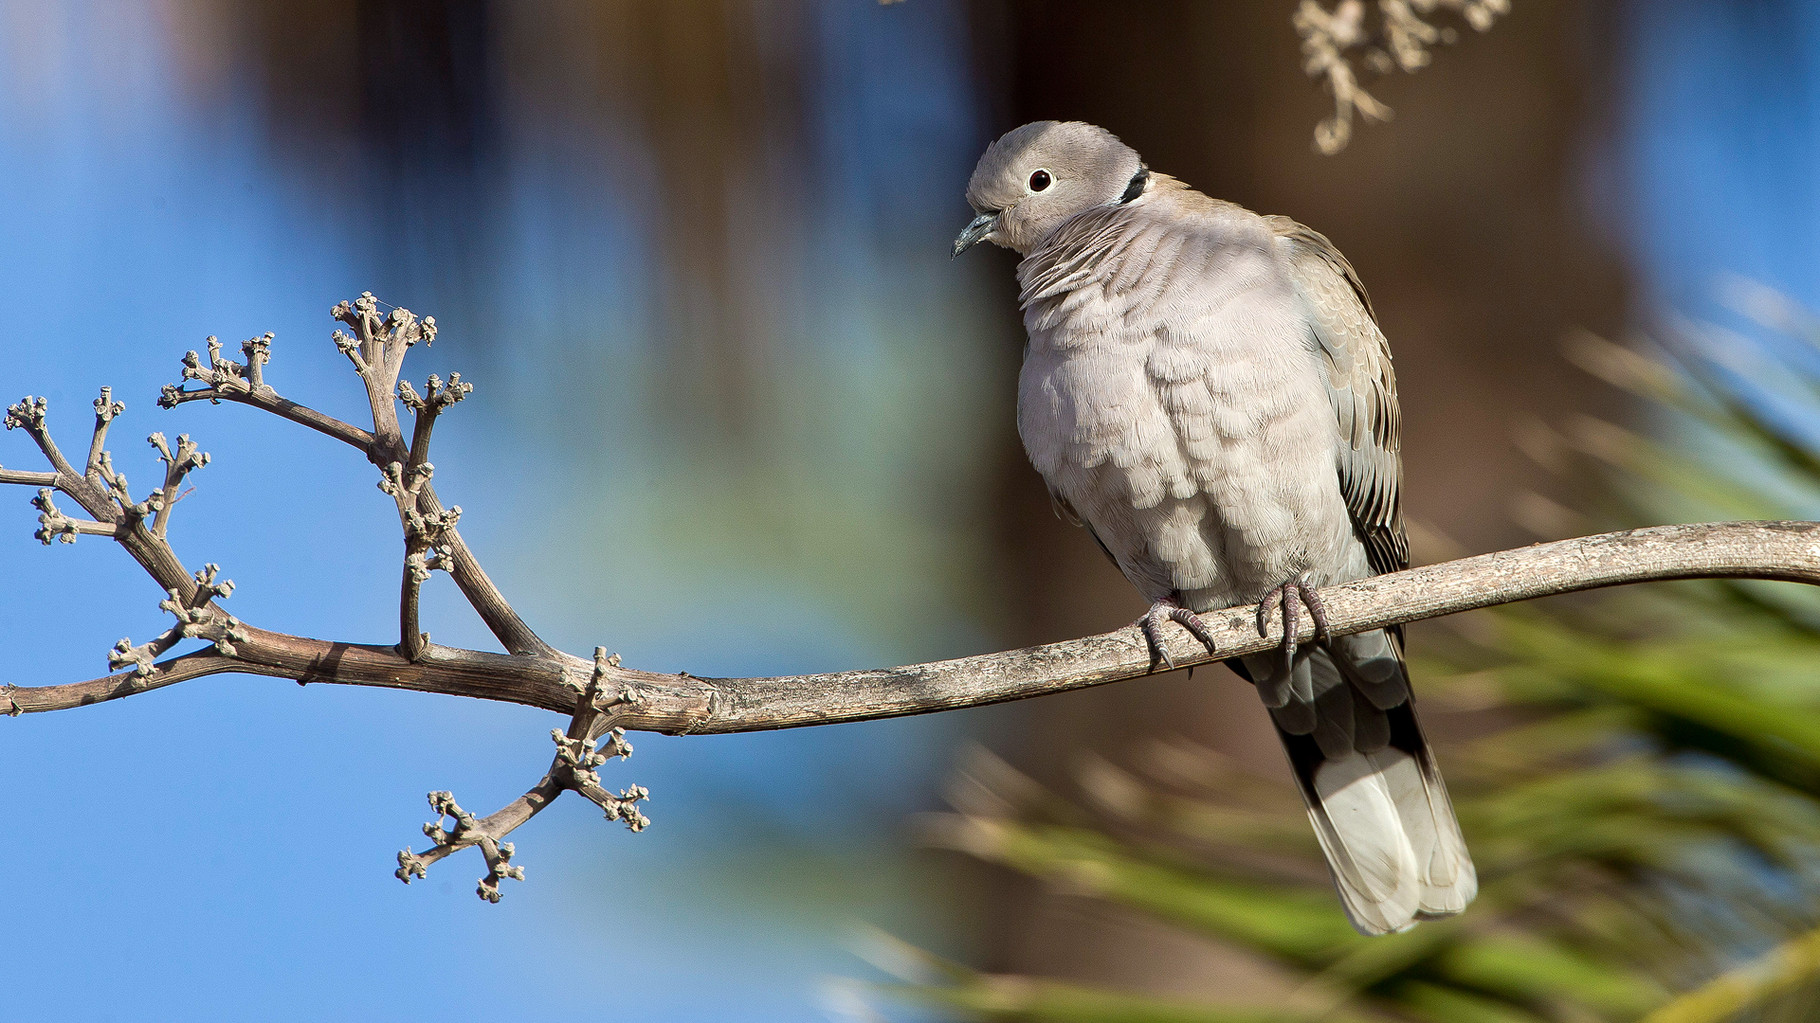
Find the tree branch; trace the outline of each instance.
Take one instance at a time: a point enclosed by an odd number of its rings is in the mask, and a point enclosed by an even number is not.
[[[764,678],[711,678],[610,666],[602,675],[605,690],[636,699],[617,719],[628,730],[702,734],[753,731],[867,720],[964,708],[1060,692],[1155,674],[1144,640],[1135,625],[1105,633],[1019,649],[898,667]],[[1650,527],[1533,545],[1322,588],[1331,633],[1341,635],[1547,596],[1631,583],[1698,578],[1750,578],[1820,584],[1820,522],[1731,522]],[[590,676],[592,664],[575,655],[513,656],[428,644],[417,662],[407,661],[392,647],[332,642],[270,632],[242,624],[234,658],[191,655],[160,663],[144,685],[126,687],[119,674],[66,685],[0,688],[19,714],[64,709],[137,693],[203,675],[235,670],[314,683],[361,685],[474,697],[567,712],[573,709],[574,685]],[[1257,635],[1254,607],[1243,606],[1201,615],[1220,651],[1212,656],[1183,634],[1169,636],[1178,667],[1275,649],[1281,634]],[[1298,640],[1313,641],[1313,623],[1303,623]]]
[[[117,642],[108,657],[115,674],[65,685],[0,687],[0,713],[15,715],[87,706],[222,672],[457,695],[533,706],[570,715],[569,728],[551,732],[557,749],[548,771],[518,799],[486,818],[467,812],[446,791],[429,794],[438,819],[425,827],[431,849],[400,852],[398,876],[407,882],[456,850],[477,845],[488,863],[478,894],[497,902],[500,880],[523,876],[504,837],[566,791],[575,791],[636,831],[648,823],[636,806],[647,794],[636,784],[615,795],[602,784],[595,768],[632,752],[624,732],[724,733],[868,720],[1004,702],[1153,674],[1158,668],[1136,626],[1063,642],[903,667],[769,678],[711,678],[631,670],[599,648],[589,660],[552,649],[518,617],[455,529],[459,507],[444,508],[430,485],[429,445],[435,418],[472,389],[457,377],[431,378],[423,395],[397,380],[406,348],[434,337],[434,321],[397,308],[382,317],[370,293],[333,311],[356,332],[333,337],[362,377],[375,417],[370,433],[280,397],[263,378],[272,336],[245,341],[246,364],[224,360],[219,340],[209,337],[207,360],[188,352],[183,376],[202,388],[165,387],[160,405],[204,399],[247,404],[345,441],[381,469],[380,487],[395,498],[406,549],[400,601],[401,642],[394,647],[336,642],[269,631],[241,622],[219,607],[234,588],[213,563],[189,573],[165,537],[168,517],[186,475],[209,462],[186,434],[172,447],[161,433],[149,438],[166,470],[161,487],[138,502],[105,447],[107,427],[125,408],[103,388],[85,469],[79,473],[51,440],[43,398],[26,398],[8,409],[4,425],[28,432],[54,471],[0,470],[0,483],[36,487],[40,541],[75,542],[80,535],[106,535],[121,545],[159,585],[175,624],[148,643]],[[1324,588],[1321,592],[1332,634],[1351,633],[1536,597],[1649,580],[1724,577],[1820,582],[1820,522],[1736,522],[1654,527],[1536,545]],[[435,567],[448,572],[508,651],[504,654],[437,646],[418,630],[419,589]],[[1168,637],[1178,667],[1277,648],[1282,636],[1261,634],[1251,606],[1203,614],[1219,654],[1211,655],[1183,632]],[[63,515],[51,497],[59,492],[74,500],[92,519]],[[393,402],[402,400],[417,416],[408,444]],[[203,650],[158,660],[185,639],[211,643]],[[1298,641],[1314,639],[1311,621],[1299,630]]]

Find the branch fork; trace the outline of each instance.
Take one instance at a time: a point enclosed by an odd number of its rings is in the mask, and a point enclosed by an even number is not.
[[[341,302],[331,310],[331,315],[353,329],[352,335],[339,329],[331,335],[336,347],[350,360],[366,387],[374,418],[375,447],[368,454],[379,464],[406,460],[393,399],[405,355],[419,341],[430,345],[437,333],[434,317],[420,318],[400,306],[381,316],[378,301],[371,292],[365,292],[353,302]]]
[[[270,360],[270,345],[275,335],[269,333],[243,342],[241,348],[247,360],[243,365],[221,357],[223,345],[214,334],[205,339],[208,356],[206,367],[198,351],[190,350],[183,358],[183,379],[201,381],[205,391],[214,392],[210,399],[216,401],[235,393],[243,395],[269,394],[271,390],[263,381],[262,366]],[[159,404],[172,407],[184,400],[183,395],[202,392],[187,392],[174,384],[165,387]]]
[[[449,407],[465,399],[474,389],[472,384],[461,380],[460,372],[453,372],[446,383],[435,373],[427,378],[425,392],[421,397],[408,381],[401,380],[397,383],[396,392],[400,401],[415,413],[415,427],[411,450],[413,459],[419,461],[427,458],[429,434],[436,418]]]
[[[129,482],[124,474],[113,470],[108,452],[102,452],[99,459],[102,467],[104,484],[121,521],[130,526],[148,518],[155,519],[165,514],[165,497],[161,491],[155,491],[141,501],[134,501],[131,496]]]
[[[210,459],[208,454],[200,451],[188,434],[179,435],[176,450],[172,450],[163,432],[153,432],[147,440],[157,451],[166,468],[165,482],[158,496],[153,532],[161,538],[165,536],[170,510],[179,498],[183,479],[189,472],[207,465]]]
[[[75,519],[63,514],[53,501],[53,488],[40,488],[30,504],[41,512],[38,518],[39,528],[32,536],[48,547],[54,540],[64,543],[74,543],[77,535],[84,533],[113,536],[116,530],[112,524],[89,520]]]
[[[413,877],[426,878],[428,866],[452,852],[473,845],[480,846],[488,868],[477,886],[477,895],[489,902],[497,904],[503,896],[498,883],[505,879],[524,880],[524,868],[510,862],[515,852],[514,843],[500,841],[487,830],[484,823],[458,805],[448,790],[428,793],[428,802],[438,818],[423,825],[423,833],[433,841],[433,848],[421,857],[405,850],[399,852],[395,876],[408,885]],[[445,829],[442,825],[443,820],[453,820],[453,827]]]
[[[156,639],[136,646],[125,636],[116,643],[108,655],[109,666],[117,670],[128,669],[141,681],[157,672],[156,658],[185,638],[203,639],[213,643],[213,649],[222,656],[233,659],[238,653],[235,644],[248,638],[237,619],[212,604],[215,599],[226,599],[234,589],[233,581],[224,579],[217,582],[219,566],[211,562],[194,575],[195,586],[189,599],[182,597],[176,589],[167,590],[167,597],[158,607],[175,618],[175,624]]]
[[[575,791],[602,808],[608,821],[624,821],[631,831],[640,832],[651,823],[636,805],[650,796],[646,788],[633,784],[616,795],[603,788],[597,769],[613,757],[628,758],[633,751],[623,728],[614,723],[614,710],[636,705],[636,697],[610,693],[609,678],[619,667],[618,657],[596,647],[593,673],[585,684],[565,679],[563,686],[575,693],[576,703],[568,730],[552,729],[550,734],[557,748],[549,770],[537,784],[511,804],[482,820],[461,809],[448,791],[430,792],[427,798],[439,817],[422,828],[433,844],[421,854],[408,849],[398,852],[395,876],[405,883],[427,876],[428,866],[465,847],[480,846],[488,868],[477,885],[477,896],[495,904],[503,897],[498,883],[505,878],[524,880],[523,867],[511,863],[514,845],[501,839],[544,809],[564,791]],[[454,821],[454,828],[443,828],[444,819]]]

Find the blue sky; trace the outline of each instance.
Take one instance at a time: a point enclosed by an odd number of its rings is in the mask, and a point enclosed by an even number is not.
[[[1628,63],[1621,100],[1622,138],[1616,142],[1611,174],[1595,189],[1624,211],[1619,226],[1627,249],[1657,301],[1685,308],[1710,309],[1714,277],[1731,272],[1776,287],[1812,307],[1820,302],[1820,92],[1820,7],[1790,0],[1743,3],[1667,0],[1629,8]]]

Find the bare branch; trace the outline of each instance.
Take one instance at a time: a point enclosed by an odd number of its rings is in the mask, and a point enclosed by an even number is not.
[[[160,538],[165,537],[170,510],[177,500],[183,477],[192,470],[207,465],[211,456],[200,451],[188,434],[179,435],[177,448],[174,453],[161,431],[149,435],[148,441],[158,451],[160,459],[166,466],[166,477],[152,528],[153,533]]]
[[[54,472],[43,472],[0,469],[0,484],[14,484],[32,486],[55,486],[60,480],[59,474]]]
[[[217,653],[232,658],[237,652],[235,642],[243,637],[238,620],[212,605],[213,599],[229,597],[234,587],[231,580],[215,581],[220,567],[212,563],[196,573],[194,591],[185,599],[173,588],[159,607],[176,618],[176,623],[157,639],[135,647],[128,638],[119,639],[109,654],[109,666],[116,669],[129,668],[141,680],[156,672],[155,660],[182,639],[195,638],[211,641]]]
[[[204,676],[228,672],[264,673],[210,649],[206,649],[159,662],[150,676],[142,676],[135,670],[124,671],[90,681],[50,687],[21,687],[0,684],[0,714],[12,716],[43,710],[64,709],[87,705],[164,687]]]
[[[633,705],[638,699],[612,692],[606,681],[608,672],[619,665],[618,657],[596,647],[592,674],[586,683],[569,682],[577,697],[569,731],[551,730],[557,752],[548,773],[524,795],[483,820],[463,810],[446,791],[428,793],[429,804],[440,816],[422,829],[434,844],[421,855],[408,849],[398,852],[395,876],[408,885],[414,877],[424,877],[429,866],[463,847],[479,845],[489,868],[478,884],[477,895],[496,904],[502,897],[498,882],[508,877],[523,881],[523,868],[510,864],[514,846],[499,840],[537,814],[565,790],[577,791],[604,809],[608,820],[623,820],[633,832],[642,831],[650,822],[636,806],[649,795],[642,786],[633,785],[616,796],[603,789],[596,769],[612,757],[627,758],[633,751],[622,728],[601,726],[614,708]],[[452,830],[441,827],[444,818],[455,821]],[[607,741],[597,748],[593,743],[604,733]]]
[[[419,318],[407,309],[395,307],[385,317],[378,313],[378,300],[368,291],[354,301],[340,303],[331,310],[331,315],[354,329],[353,335],[337,330],[332,336],[338,348],[350,359],[365,385],[374,418],[374,443],[367,453],[378,465],[407,460],[394,402],[399,374],[407,350],[418,342],[432,343],[437,331],[434,317]]]
[[[519,617],[453,526],[460,508],[444,508],[428,481],[428,436],[435,414],[473,389],[453,374],[446,390],[432,377],[430,400],[435,407],[422,410],[413,438],[422,444],[406,449],[397,417],[394,399],[414,391],[399,388],[398,377],[406,351],[420,341],[430,345],[438,331],[433,317],[418,318],[407,309],[396,308],[381,318],[376,298],[368,291],[353,302],[339,303],[331,314],[354,329],[352,335],[337,329],[332,339],[354,365],[366,388],[374,420],[374,431],[366,448],[369,459],[389,474],[393,463],[400,465],[399,485],[407,486],[414,505],[409,512],[400,504],[408,535],[412,513],[435,531],[431,544],[440,550],[439,567],[444,567],[490,630],[510,652],[548,656],[556,652]],[[408,654],[419,651],[424,641],[417,625],[415,572],[410,562],[415,547],[407,540],[406,564],[401,589],[401,644]]]
[[[439,549],[462,512],[459,506],[427,515],[422,512],[424,490],[434,472],[433,464],[413,460],[409,466],[396,462],[386,466],[378,488],[394,497],[404,532],[405,555],[400,604],[401,636],[400,650],[408,659],[417,657],[428,639],[419,629],[420,584],[426,581],[432,568],[431,553]],[[438,555],[434,564],[439,567],[444,563]],[[427,439],[427,430],[420,429],[420,433]]]
[[[249,340],[242,347],[248,358],[245,365],[220,358],[221,344],[213,335],[207,339],[208,361],[192,350],[184,358],[184,378],[205,385],[191,390],[174,383],[164,386],[158,405],[167,409],[198,400],[233,402],[257,408],[329,436],[360,450],[373,464],[384,467],[393,462],[408,463],[413,456],[403,446],[393,402],[403,355],[420,340],[428,344],[437,333],[433,316],[420,319],[403,309],[381,317],[372,294],[364,292],[359,300],[339,304],[330,312],[355,330],[352,335],[337,329],[331,338],[361,374],[375,418],[375,432],[369,432],[284,397],[263,380],[261,367],[270,361],[272,334]],[[448,571],[465,597],[506,649],[515,653],[549,655],[554,651],[518,616],[451,524],[440,541],[441,555],[433,564]],[[453,509],[444,510],[433,489],[425,484],[417,494],[416,511],[428,520],[443,521]],[[451,373],[444,405],[451,404],[472,389]],[[418,650],[422,634],[412,625],[402,629],[401,641],[408,650]],[[408,551],[406,577],[401,592],[401,619],[416,616],[405,608],[402,592],[412,586]],[[0,483],[16,481],[2,473]]]
[[[1523,600],[1636,582],[1715,577],[1769,579],[1820,584],[1820,522],[1734,522],[1650,527],[1572,539],[1467,558],[1320,589],[1332,635],[1343,635]],[[625,681],[644,688],[645,704],[621,720],[628,729],[712,733],[778,728],[921,713],[1026,698],[1151,674],[1147,644],[1135,625],[1096,636],[985,655],[890,669],[764,679],[693,678],[678,692],[674,676],[628,674]],[[1170,633],[1172,653],[1179,667],[1276,649],[1281,635],[1259,638],[1253,606],[1202,614],[1220,652],[1214,656],[1182,634]],[[1314,640],[1314,624],[1305,621],[1297,634],[1300,642]],[[704,686],[712,705],[697,710]]]
[[[268,389],[263,380],[263,366],[270,361],[270,347],[275,335],[270,331],[261,336],[249,339],[242,344],[242,350],[247,359],[243,369],[243,374],[250,392],[257,393]]]
[[[400,381],[397,386],[397,393],[400,400],[415,413],[415,424],[410,450],[410,466],[425,464],[428,458],[430,435],[437,417],[448,407],[462,400],[473,391],[473,385],[462,381],[460,373],[451,373],[446,385],[436,374],[429,375],[424,396],[420,397],[408,381]]]
[[[0,471],[0,483],[43,484],[31,503],[41,512],[35,537],[48,545],[55,539],[70,544],[81,534],[107,535],[119,542],[163,589],[186,601],[196,594],[196,583],[166,542],[146,526],[146,520],[166,505],[162,490],[142,501],[133,501],[126,477],[115,470],[104,444],[107,425],[125,409],[122,403],[111,401],[111,388],[103,388],[100,401],[95,402],[97,421],[87,466],[91,473],[77,473],[54,442],[46,423],[47,401],[30,396],[7,409],[6,428],[24,428],[31,436],[56,471],[51,473]],[[62,513],[51,495],[58,490],[74,500],[93,518],[84,521]]]
[[[1028,648],[900,667],[769,678],[715,678],[646,672],[610,665],[602,674],[604,688],[617,701],[616,724],[627,729],[673,733],[728,733],[866,720],[955,709],[1049,694],[1154,674],[1146,645],[1136,626]],[[1753,578],[1820,584],[1820,522],[1733,522],[1651,527],[1570,539],[1462,559],[1320,589],[1332,635],[1342,635],[1508,603],[1629,583],[1697,578]],[[330,642],[270,632],[241,624],[235,663],[201,671],[186,662],[186,678],[229,669],[293,679],[469,696],[573,713],[576,685],[592,676],[594,665],[574,655],[515,656],[428,645],[419,661],[406,661],[391,647]],[[1171,637],[1171,651],[1179,667],[1275,649],[1281,636],[1258,636],[1253,606],[1202,614],[1220,652],[1212,656],[1182,635]],[[113,677],[61,686],[10,687],[4,691],[20,712],[57,710],[129,695]],[[1314,640],[1312,622],[1297,630],[1300,642]]]
[[[203,368],[198,352],[190,351],[184,358],[184,379],[203,382],[203,388],[186,389],[179,384],[166,384],[157,403],[166,410],[197,400],[236,402],[258,408],[309,428],[366,452],[372,450],[373,434],[308,407],[284,398],[263,381],[261,367],[270,360],[271,333],[263,337],[250,340],[243,345],[249,360],[246,366],[217,359],[221,344],[213,335],[207,338],[211,361],[209,368]]]
[[[48,547],[55,539],[65,543],[73,543],[78,534],[115,536],[117,528],[115,524],[69,518],[57,508],[52,498],[53,488],[46,487],[40,489],[31,502],[33,507],[39,509],[39,529],[32,535]],[[51,474],[55,480],[57,474]]]
[[[46,420],[48,403],[44,397],[27,396],[8,407],[3,424],[8,431],[17,428],[24,429],[32,438],[58,474],[81,478],[55,444],[48,431]]]
[[[404,466],[419,465],[427,471],[427,424],[421,424],[426,439],[421,455],[405,448],[395,408],[399,374],[406,351],[420,341],[429,345],[438,333],[434,317],[419,318],[399,306],[383,317],[378,312],[378,300],[368,291],[353,302],[340,302],[330,313],[353,329],[352,335],[337,329],[332,336],[337,347],[351,360],[365,385],[374,420],[374,431],[365,447],[369,460],[386,470],[394,463]],[[459,508],[444,509],[426,477],[413,485],[414,512],[437,529],[435,544],[444,553],[440,561],[487,626],[507,649],[515,653],[546,655],[555,652],[519,617],[453,527]],[[416,628],[408,550],[401,596],[401,642],[409,652],[420,649],[421,635]],[[456,391],[444,404],[451,404],[472,389],[450,384]]]
[[[423,826],[424,834],[432,839],[433,847],[420,855],[404,849],[397,854],[398,867],[394,875],[407,884],[414,878],[426,877],[428,867],[460,849],[478,845],[482,850],[489,870],[477,886],[477,895],[495,904],[503,897],[498,883],[505,878],[524,880],[524,869],[509,862],[515,851],[513,843],[499,841],[499,836],[509,832],[535,815],[559,793],[546,777],[539,785],[500,811],[481,820],[461,808],[447,791],[430,792],[428,797],[431,808],[439,815],[437,819]],[[455,826],[446,829],[441,825],[444,819],[452,820]]]
[[[405,556],[400,599],[400,652],[406,659],[413,660],[420,656],[429,641],[429,634],[420,630],[421,586],[440,562],[433,552],[422,549],[412,549],[412,542],[407,539],[407,552]]]
[[[472,385],[461,382],[459,373],[452,373],[447,387],[435,373],[428,378],[425,397],[420,397],[407,381],[398,381],[396,395],[416,416],[407,462],[401,468],[396,462],[387,467],[388,474],[396,470],[401,484],[387,491],[395,495],[405,529],[405,555],[400,598],[400,652],[410,660],[420,655],[429,635],[420,630],[419,619],[421,587],[435,567],[447,567],[436,538],[446,536],[460,516],[459,506],[425,519],[422,513],[424,490],[435,469],[427,459],[434,423],[443,409],[463,399],[472,389]],[[417,480],[407,505],[403,480]],[[435,537],[423,528],[425,522],[434,523]]]
[[[330,683],[360,685],[510,702],[561,712],[573,705],[572,691],[563,684],[566,677],[577,670],[586,677],[586,662],[566,655],[560,661],[429,645],[416,662],[403,659],[394,647],[320,640],[262,630],[242,623],[237,627],[233,658],[212,648],[158,662],[140,684],[121,673],[63,685],[35,686],[8,685],[1,689],[11,713],[34,713],[70,709],[129,696],[208,675],[235,672],[287,679],[301,684]]]

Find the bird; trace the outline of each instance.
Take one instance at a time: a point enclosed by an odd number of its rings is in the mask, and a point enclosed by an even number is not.
[[[1060,513],[1083,527],[1151,606],[1137,623],[1156,665],[1174,668],[1162,631],[1173,622],[1218,656],[1200,612],[1256,603],[1259,632],[1280,613],[1284,639],[1281,650],[1226,659],[1228,666],[1254,686],[1278,732],[1345,913],[1361,934],[1380,935],[1462,912],[1477,892],[1477,876],[1431,749],[1416,717],[1399,628],[1330,636],[1317,588],[1408,568],[1410,557],[1401,508],[1400,413],[1389,347],[1357,272],[1327,237],[1285,216],[1266,215],[1211,197],[1149,166],[1113,133],[1084,122],[1037,121],[1011,130],[988,146],[967,183],[965,196],[976,215],[953,242],[954,257],[983,241],[1014,250],[1027,343],[1018,382],[1018,434]],[[1295,643],[1304,609],[1315,625],[1313,642]]]

